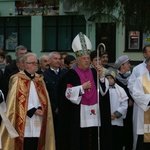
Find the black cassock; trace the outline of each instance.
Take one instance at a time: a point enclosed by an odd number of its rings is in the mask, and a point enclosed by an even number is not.
[[[58,129],[57,142],[57,150],[98,150],[98,127],[94,127],[80,128],[80,105],[74,104],[67,99],[66,100],[65,93],[67,85],[67,84],[71,84],[73,86],[81,85],[80,79],[77,73],[72,69],[69,72],[63,76],[59,84],[59,92],[58,90],[59,96],[59,107],[58,122],[58,126],[57,131]],[[101,147],[101,150],[112,150],[108,148],[103,148],[105,144],[106,147],[110,147],[110,140],[109,142],[110,136],[108,135],[110,124],[108,124],[112,121],[109,121],[110,119],[110,114],[107,109],[104,105],[105,105],[110,108],[106,102],[100,102],[101,107],[104,109],[104,115],[102,112],[101,115],[103,120],[101,121],[105,120],[103,124],[108,126],[104,127],[102,125],[102,130],[100,134],[103,138],[100,137],[100,142],[102,139],[102,143],[100,143]],[[95,70],[96,69],[92,69],[93,76],[95,81],[95,86],[96,84],[97,74]],[[100,95],[100,99],[103,99],[107,96],[101,97]],[[105,84],[101,85],[105,88]],[[109,117],[106,115],[109,114]]]

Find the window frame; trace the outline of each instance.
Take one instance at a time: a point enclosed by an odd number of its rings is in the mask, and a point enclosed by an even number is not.
[[[82,15],[79,16],[75,15],[63,15],[59,16],[43,16],[43,48],[42,52],[47,52],[56,51],[61,52],[65,51],[66,52],[72,52],[71,45],[72,42],[75,36],[81,31],[78,31],[78,33],[76,33],[75,28],[79,27],[80,29],[81,27],[84,28],[83,30],[85,30],[83,33],[85,34],[86,30],[86,20],[84,20],[84,24],[78,24],[80,23],[75,24],[75,21],[72,21],[76,18],[74,17],[80,17],[84,18],[84,16]],[[45,30],[46,32],[45,28],[48,27],[55,27],[56,32],[55,43],[55,48],[53,49],[46,49],[45,44],[46,46],[45,39],[46,35],[45,34]],[[68,47],[68,49],[60,49],[59,46],[59,40],[60,42],[59,36],[59,32],[60,28],[67,28],[69,30],[70,27],[70,34],[72,35],[69,35],[70,39],[70,41],[69,39],[70,43],[68,43],[67,42],[66,47]],[[56,22],[54,26],[54,24],[52,25],[45,25],[44,23],[45,19],[48,19],[50,17],[56,17]],[[70,18],[70,20],[69,24],[65,25],[59,25],[59,18],[61,17],[68,18],[66,17]]]
[[[21,37],[22,32],[21,31],[22,29],[26,29],[30,31],[29,35],[30,37],[28,44],[29,42],[29,46],[27,46],[27,48],[30,52],[31,49],[31,16],[10,16],[8,17],[1,17],[3,21],[3,23],[2,23],[3,25],[0,25],[0,29],[1,29],[4,31],[2,32],[3,36],[3,45],[2,49],[5,51],[9,52],[13,52],[15,51],[15,47],[18,45],[25,45],[24,43],[20,43],[21,41],[20,42],[22,35]],[[7,46],[6,43],[8,40],[8,36],[10,36],[8,31],[10,31],[12,33],[17,35],[16,46],[13,47],[12,50],[10,47],[10,49],[5,46]],[[25,19],[23,18],[27,19],[25,17],[28,17],[30,20],[29,19],[29,24],[27,25],[25,25],[21,23],[22,19]],[[14,25],[8,25],[10,24],[6,22],[10,22],[8,21],[13,21],[11,22],[16,24]]]

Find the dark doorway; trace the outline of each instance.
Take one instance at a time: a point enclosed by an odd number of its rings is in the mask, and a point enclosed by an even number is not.
[[[115,59],[116,55],[116,23],[97,23],[96,28],[96,45],[97,47],[99,43],[104,43],[106,47],[106,50],[109,54],[109,63],[114,63],[116,58]]]

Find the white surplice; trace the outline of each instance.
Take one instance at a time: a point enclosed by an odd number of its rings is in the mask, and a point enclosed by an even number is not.
[[[116,111],[117,111],[123,115],[119,118],[117,118],[111,121],[111,123],[112,125],[123,126],[123,120],[126,116],[128,104],[128,97],[126,93],[123,88],[116,84],[113,86],[116,88],[109,88],[110,101],[111,113],[112,114]]]
[[[143,62],[133,68],[132,73],[129,78],[128,83],[128,88],[131,95],[135,102],[135,98],[133,96],[133,87],[135,83],[135,81],[136,81],[138,77],[142,76],[144,73],[148,73],[148,69],[147,71],[145,60]],[[137,114],[136,115],[137,111],[137,107],[136,103],[134,103],[133,110],[133,150],[135,150],[136,144],[135,146],[137,139],[137,132],[136,134],[137,130],[137,126],[136,128],[137,124],[136,116]]]
[[[65,94],[66,98],[72,102],[73,103],[79,105],[79,104],[81,105],[80,108],[80,127],[82,128],[86,127],[90,127],[97,126],[101,124],[99,121],[100,121],[99,117],[100,117],[98,109],[99,109],[98,103],[97,103],[93,105],[86,105],[80,104],[80,103],[82,99],[82,94],[84,94],[84,91],[82,85],[78,85],[80,86],[68,87],[66,90]],[[100,92],[101,90],[104,95],[106,93],[109,87],[108,81],[106,79],[106,87],[105,91],[102,91],[102,90],[100,86]]]
[[[143,135],[144,133],[144,113],[150,106],[148,106],[148,105],[150,101],[150,94],[145,94],[143,89],[142,82],[142,76],[141,76],[137,78],[133,87],[133,97],[135,102],[134,103],[134,114],[133,118],[134,122],[133,121],[134,135],[135,135],[134,138],[134,149],[136,148],[136,144],[138,135]],[[146,73],[148,80],[150,81],[149,73],[150,72]]]
[[[148,72],[148,70],[147,70],[145,61],[142,62],[144,63],[141,63],[133,68],[133,69],[128,81],[128,88],[130,92],[131,96],[133,92],[133,86],[138,76],[139,77],[143,75],[143,74]]]
[[[31,118],[27,116],[26,118],[26,122],[25,129],[24,137],[38,137],[40,136],[41,126],[42,121],[42,117],[37,115],[33,115]],[[28,106],[28,110],[32,109],[33,108],[37,108],[41,106],[38,96],[36,91],[35,86],[32,80],[31,82],[29,95]]]

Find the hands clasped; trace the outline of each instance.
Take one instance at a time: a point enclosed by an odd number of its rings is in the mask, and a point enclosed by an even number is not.
[[[82,85],[82,86],[84,90],[87,89],[91,89],[92,86],[91,81],[88,81],[83,84]]]
[[[42,116],[43,116],[43,111],[41,109],[38,109],[35,111],[35,115]]]

